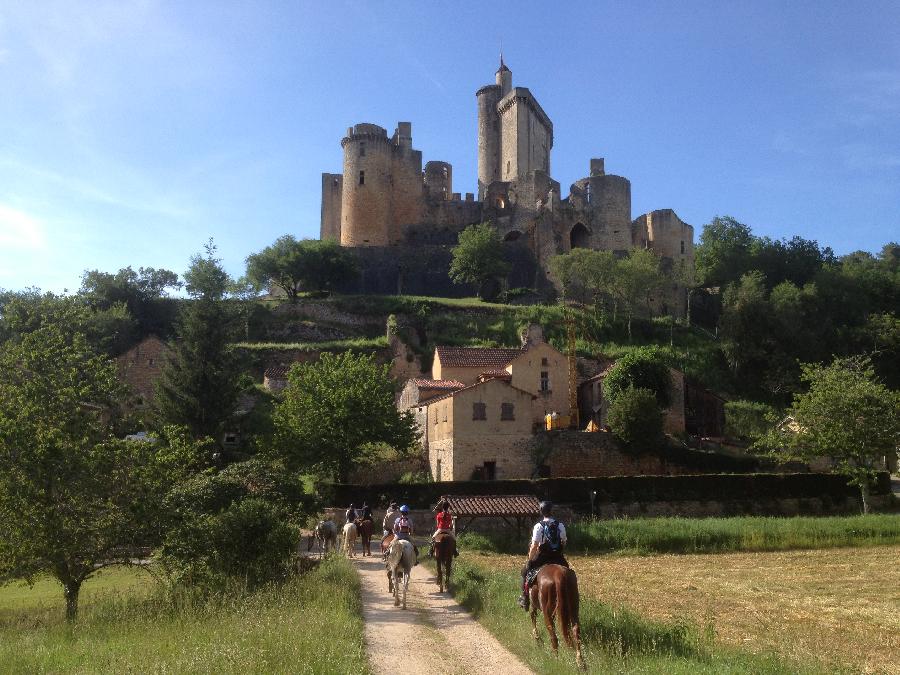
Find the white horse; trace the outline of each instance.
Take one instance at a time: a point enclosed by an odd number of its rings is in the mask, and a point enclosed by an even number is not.
[[[315,543],[319,558],[336,548],[337,538],[337,529],[335,524],[331,519],[323,521],[319,521],[309,538],[308,547],[308,551],[312,550],[313,543]]]
[[[342,532],[342,542],[344,550],[349,559],[354,557],[354,550],[357,537],[357,529],[355,524],[351,522],[344,525]]]
[[[386,563],[389,586],[389,592],[393,593],[395,606],[401,605],[399,590],[402,582],[402,608],[406,610],[406,598],[410,575],[415,559],[414,547],[410,541],[394,539],[388,551]]]

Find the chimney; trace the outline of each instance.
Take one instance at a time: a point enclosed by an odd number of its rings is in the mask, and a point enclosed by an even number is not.
[[[538,324],[531,324],[522,332],[522,348],[525,349],[545,342],[542,327]]]

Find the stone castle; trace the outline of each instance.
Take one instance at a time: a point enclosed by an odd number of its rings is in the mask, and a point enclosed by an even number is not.
[[[693,227],[685,223],[670,209],[655,210],[632,219],[630,182],[624,177],[606,174],[603,159],[590,159],[590,174],[572,184],[567,198],[561,197],[560,184],[550,176],[550,155],[553,144],[553,123],[528,88],[512,86],[512,72],[501,60],[494,84],[481,87],[476,93],[478,116],[478,193],[454,193],[451,163],[430,160],[423,168],[422,152],[413,148],[411,122],[400,122],[390,138],[384,128],[365,122],[349,128],[341,143],[343,150],[343,173],[322,175],[321,239],[332,239],[359,252],[371,280],[378,267],[398,267],[375,291],[385,292],[395,283],[399,292],[429,290],[404,288],[404,275],[412,277],[403,260],[428,259],[432,268],[450,259],[427,249],[455,244],[458,234],[470,224],[489,220],[517,253],[511,260],[523,261],[510,283],[541,289],[550,287],[549,258],[579,247],[612,251],[621,257],[634,247],[652,248],[668,267],[684,264],[693,270]],[[683,311],[683,289],[673,284],[655,303],[663,311]],[[420,270],[418,286],[427,285],[428,273]]]

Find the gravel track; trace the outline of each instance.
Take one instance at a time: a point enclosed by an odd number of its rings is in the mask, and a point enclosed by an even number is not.
[[[403,672],[453,674],[518,675],[533,672],[504,647],[447,593],[439,593],[435,576],[421,565],[413,568],[407,595],[407,611],[393,605],[393,596],[388,593],[385,566],[380,557],[376,555],[365,558],[358,557],[353,560],[361,577],[366,647],[373,673],[377,675],[396,675],[398,668]]]

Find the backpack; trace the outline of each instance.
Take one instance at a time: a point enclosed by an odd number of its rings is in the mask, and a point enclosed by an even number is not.
[[[544,541],[542,546],[546,546],[549,550],[556,552],[561,550],[562,546],[559,528],[559,524],[557,520],[553,519],[543,524],[543,537]]]

